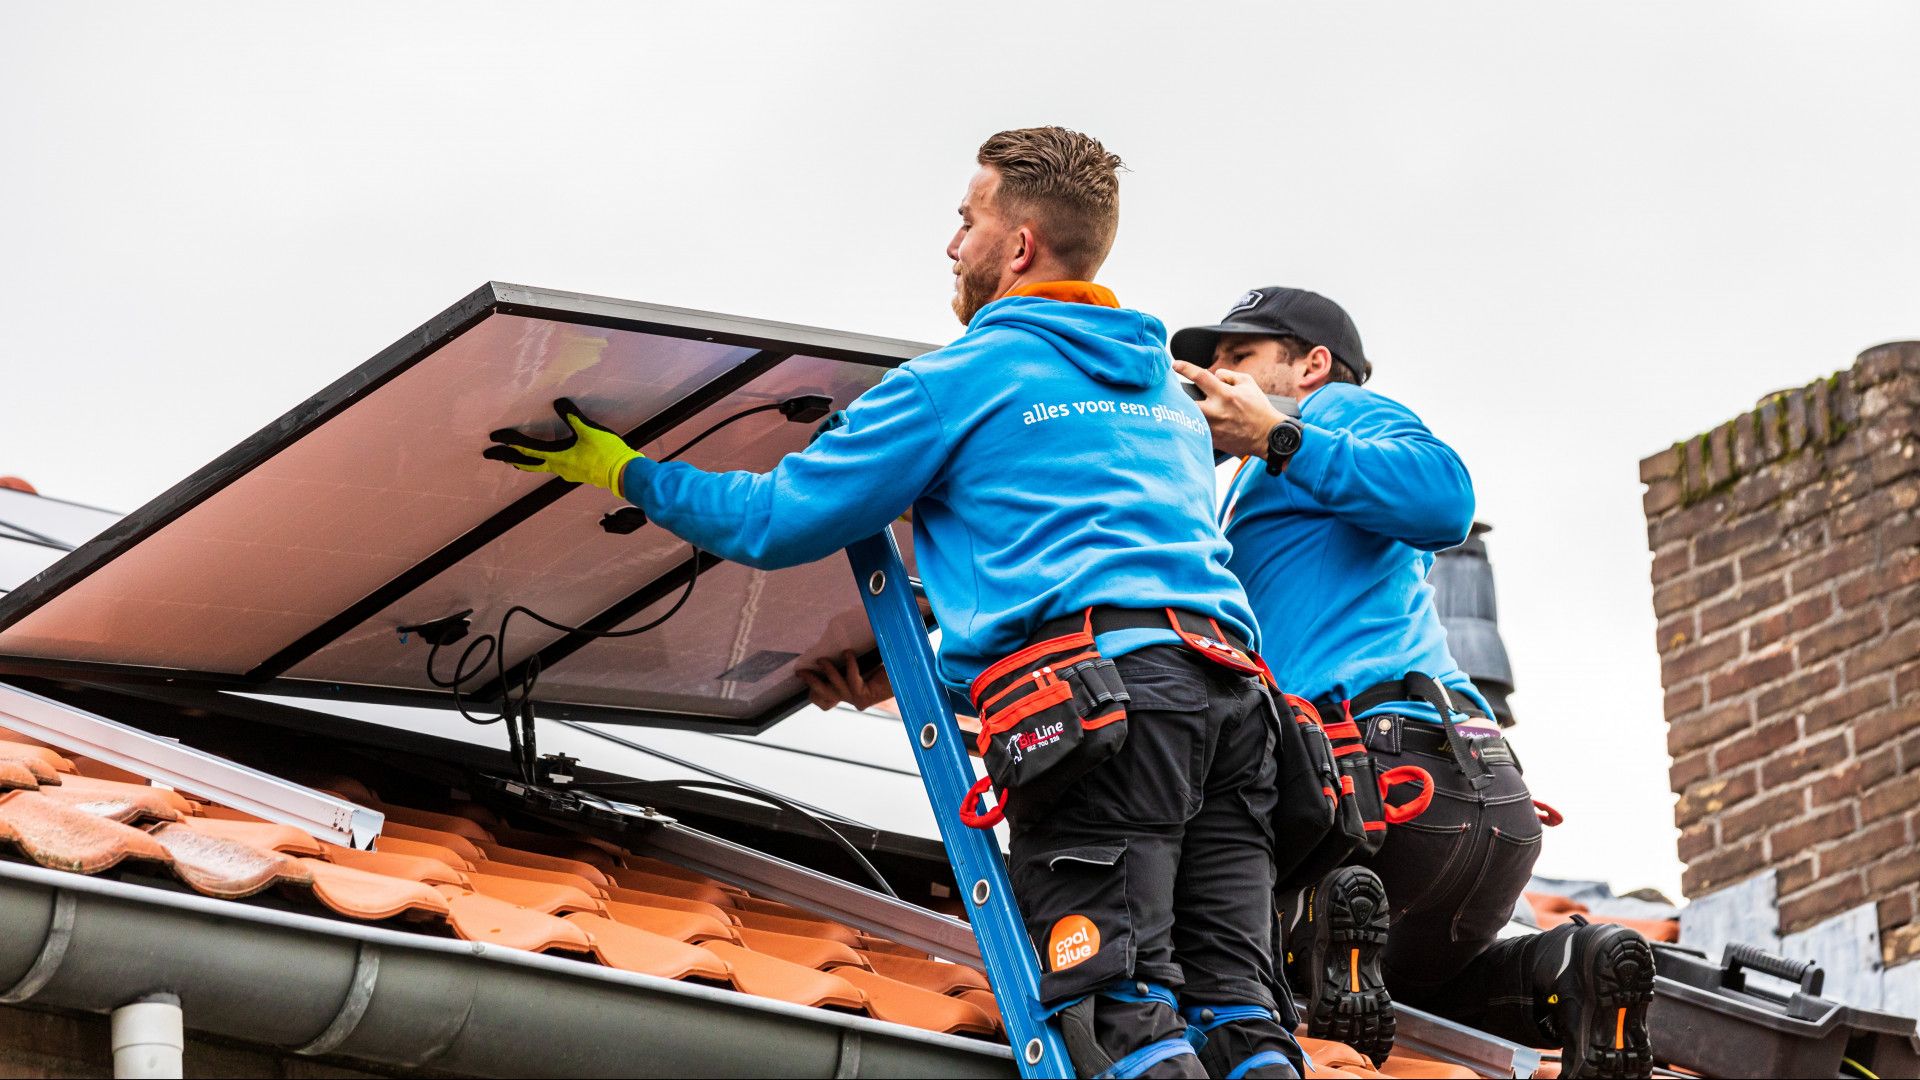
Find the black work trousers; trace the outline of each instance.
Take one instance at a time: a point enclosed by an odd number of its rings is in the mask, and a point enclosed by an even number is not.
[[[1431,806],[1414,821],[1390,825],[1382,849],[1363,863],[1383,880],[1393,920],[1383,955],[1383,976],[1394,1000],[1526,1045],[1558,1045],[1534,1024],[1534,994],[1528,938],[1498,938],[1531,876],[1543,830],[1517,762],[1490,763],[1491,783],[1476,792],[1448,752],[1414,752],[1403,746],[1400,731],[1409,724],[1431,729],[1433,724],[1384,714],[1361,722],[1380,772],[1401,764],[1424,767],[1436,780]],[[1402,802],[1409,793],[1397,790],[1389,797]]]
[[[1274,876],[1270,817],[1276,800],[1273,714],[1263,686],[1178,646],[1152,646],[1115,659],[1130,696],[1126,740],[1119,751],[1046,806],[1023,806],[1018,790],[1009,798],[1010,872],[1016,898],[1042,961],[1042,1001],[1055,1004],[1136,979],[1177,990],[1184,1004],[1275,1005],[1269,902]]]

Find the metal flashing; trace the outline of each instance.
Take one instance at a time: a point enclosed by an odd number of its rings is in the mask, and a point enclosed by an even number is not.
[[[384,815],[335,796],[314,790],[14,686],[0,683],[0,726],[41,741],[138,774],[158,783],[282,824],[291,825],[315,837],[358,849],[367,849],[381,832]]]

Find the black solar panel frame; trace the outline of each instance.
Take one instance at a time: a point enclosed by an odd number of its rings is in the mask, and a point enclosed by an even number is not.
[[[643,441],[664,437],[756,376],[797,355],[892,369],[933,347],[926,344],[689,309],[491,281],[485,284],[9,593],[0,593],[0,631],[12,626],[254,469],[495,314],[506,315],[756,349],[757,353],[660,410],[642,427]],[[445,691],[290,678],[283,673],[492,539],[532,518],[577,486],[555,478],[316,627],[313,631],[246,674],[0,654],[0,674],[238,691],[375,704],[449,709],[453,696]],[[807,702],[800,692],[746,722],[672,711],[540,701],[539,715],[557,719],[757,734]],[[633,591],[602,617],[718,565],[716,557],[684,561]],[[548,647],[556,664],[582,644],[568,636]],[[877,663],[877,650],[869,649],[861,662]]]

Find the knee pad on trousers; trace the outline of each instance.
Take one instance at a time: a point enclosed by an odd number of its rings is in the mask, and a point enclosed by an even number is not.
[[[1289,1079],[1304,1076],[1311,1063],[1291,1032],[1281,1024],[1274,1011],[1264,1006],[1243,1004],[1193,1005],[1182,1007],[1181,1014],[1187,1021],[1187,1038],[1195,1048],[1209,1076],[1222,1076],[1232,1080]]]
[[[1070,1057],[1081,1075],[1120,1080],[1137,1077],[1199,1075],[1194,1049],[1182,1033],[1175,997],[1168,988],[1131,979],[1054,1007]]]

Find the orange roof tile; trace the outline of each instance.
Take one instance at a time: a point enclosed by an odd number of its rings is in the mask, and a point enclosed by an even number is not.
[[[496,876],[566,885],[598,899],[606,894],[606,890],[594,882],[576,874],[550,871],[526,866],[511,862],[491,859],[474,865],[475,871]]]
[[[1679,924],[1677,919],[1639,919],[1593,914],[1587,905],[1557,894],[1529,892],[1523,894],[1533,911],[1541,929],[1550,929],[1570,921],[1573,914],[1580,914],[1590,922],[1622,925],[1633,929],[1651,941],[1678,942]]]
[[[601,901],[570,885],[508,877],[476,871],[466,874],[466,884],[474,891],[517,906],[550,915],[578,911],[597,913],[605,911]]]
[[[163,862],[171,861],[165,849],[146,833],[115,821],[88,813],[76,806],[51,799],[41,791],[14,791],[0,794],[0,841],[11,842],[38,865],[84,874],[99,873],[130,857]]]
[[[243,811],[215,804],[207,804],[198,808],[200,816],[221,820],[227,820],[243,822],[265,823],[265,819]]]
[[[595,886],[603,888],[613,883],[599,867],[584,861],[553,856],[522,850],[487,841],[475,842],[489,860],[508,863],[526,868],[584,878]]]
[[[391,838],[433,845],[446,849],[468,864],[478,863],[487,857],[469,838],[447,831],[412,825],[389,818],[382,827],[382,839]],[[410,853],[427,854],[424,852],[405,852]]]
[[[742,910],[736,912],[735,919],[741,926],[803,936],[820,937],[857,947],[862,943],[860,933],[848,927],[822,919],[806,919],[786,917]]]
[[[615,868],[608,872],[614,884],[620,887],[658,894],[676,896],[722,906],[730,907],[738,894],[705,879],[693,880],[626,868]]]
[[[476,893],[464,893],[449,900],[449,923],[460,937],[466,940],[502,945],[537,952],[558,949],[590,953],[592,946],[586,931],[577,925],[552,915],[526,909],[496,898]]]
[[[858,935],[860,939],[856,947],[871,953],[884,953],[918,959],[928,959],[928,955],[922,951],[863,932]]]
[[[732,897],[733,906],[742,910],[789,918],[817,920],[821,917],[808,910],[785,902],[755,897],[743,894]]]
[[[968,989],[959,991],[952,996],[971,1002],[984,1013],[994,1023],[996,1031],[1004,1033],[1004,1024],[1000,1014],[996,1000],[989,990]]]
[[[322,857],[329,846],[301,830],[289,825],[261,822],[245,822],[195,816],[181,819],[181,824],[197,831],[281,853]]]
[[[411,828],[451,834],[473,843],[492,842],[494,838],[489,831],[469,818],[426,811],[374,801],[370,808],[379,810],[386,815],[389,824],[397,822]]]
[[[1387,1075],[1376,1070],[1368,1058],[1346,1044],[1300,1036],[1298,1040],[1312,1062],[1306,1074],[1306,1079],[1345,1077],[1372,1080]]]
[[[440,861],[451,869],[461,871],[473,870],[473,862],[454,850],[440,844],[394,836],[383,829],[383,834],[374,841],[374,850],[386,853],[416,856]]]
[[[67,778],[56,787],[46,787],[44,794],[94,815],[126,823],[140,819],[170,821],[193,812],[193,804],[175,793],[143,783],[132,784],[77,775]]]
[[[1398,1049],[1379,1065],[1381,1073],[1399,1080],[1478,1080],[1478,1073],[1465,1067],[1432,1059],[1403,1049]]]
[[[840,966],[868,967],[865,959],[857,952],[839,942],[814,937],[793,935],[741,927],[736,931],[739,941],[744,945],[757,951],[817,970],[828,970]]]
[[[488,819],[474,818],[494,833],[495,842],[522,851],[586,862],[608,873],[621,866],[620,860],[625,854],[612,844],[587,836],[560,836],[517,829],[500,824],[489,814]],[[456,812],[465,813],[457,807]]]
[[[994,1021],[970,1002],[919,988],[861,968],[843,967],[834,972],[858,988],[866,999],[869,1013],[876,1018],[943,1033],[991,1035],[995,1030]]]
[[[704,884],[717,884],[703,874],[650,856],[627,853],[623,858],[624,868]],[[730,886],[719,886],[737,892],[743,891]]]
[[[865,1011],[866,997],[847,980],[839,975],[818,971],[726,942],[710,941],[699,946],[725,962],[735,988],[747,993],[803,1005]]]
[[[724,924],[732,925],[734,921],[728,909],[701,901],[614,887],[606,891],[610,899],[630,904],[681,911],[696,912],[707,915]]]
[[[379,801],[378,795],[358,779],[353,777],[336,775],[324,778],[310,785],[315,788],[370,808]]]
[[[565,917],[567,921],[586,932],[594,954],[601,962],[617,969],[672,979],[692,977],[723,983],[730,981],[727,965],[711,952],[666,936],[593,914],[578,913]]]
[[[466,880],[465,875],[437,859],[375,851],[364,851],[330,844],[323,847],[322,855],[327,861],[367,872],[395,877],[430,885],[446,884],[463,885]]]
[[[69,755],[76,774],[99,779],[134,784],[147,784],[147,778],[98,760],[80,755]]]
[[[938,993],[950,994],[963,989],[976,989],[990,992],[990,986],[985,976],[971,967],[943,961],[916,959],[880,952],[868,952],[861,954],[871,969],[894,979]]]
[[[235,899],[251,895],[283,881],[305,884],[312,882],[312,874],[293,859],[280,853],[191,828],[178,823],[165,823],[149,834],[170,855],[175,873],[195,890],[207,895],[225,899]]]
[[[28,763],[14,758],[0,758],[0,791],[15,790],[36,790],[43,782],[50,783],[53,781],[44,781],[37,777]]]
[[[699,942],[709,940],[737,941],[737,930],[730,922],[697,912],[653,907],[610,900],[605,902],[606,914],[617,921],[685,942]]]
[[[60,783],[60,773],[75,772],[73,763],[48,747],[35,743],[8,740],[0,742],[0,761],[16,762],[27,769],[32,777],[39,783]]]
[[[42,865],[93,874],[132,857],[167,864],[184,883],[203,895],[238,900],[277,885],[300,888],[336,915],[367,921],[409,917],[442,921],[462,939],[530,950],[576,953],[621,970],[711,982],[797,1004],[858,1011],[930,1030],[989,1035],[998,1029],[997,1014],[978,974],[873,937],[790,904],[749,896],[745,891],[651,857],[620,853],[610,844],[509,829],[481,806],[464,806],[460,815],[437,814],[379,802],[364,786],[335,777],[332,790],[386,812],[389,821],[373,852],[316,841],[304,831],[153,786],[83,757],[72,762],[45,747],[0,739],[0,786],[47,788],[0,793],[0,839]],[[150,834],[121,822],[145,818],[164,821]]]
[[[380,920],[411,912],[445,916],[449,909],[447,899],[432,887],[419,883],[313,859],[302,859],[298,862],[312,875],[312,893],[328,907],[342,914],[361,919]]]

